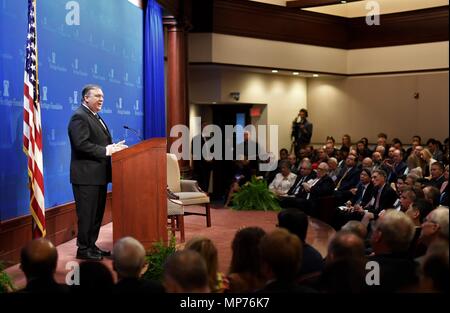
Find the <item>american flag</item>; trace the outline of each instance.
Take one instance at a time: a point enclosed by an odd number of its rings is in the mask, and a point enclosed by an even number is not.
[[[32,229],[33,238],[45,237],[46,233],[45,217],[44,194],[43,162],[42,145],[41,113],[40,106],[39,86],[38,75],[38,56],[37,43],[36,20],[36,0],[28,0],[28,27],[26,49],[26,60],[24,78],[24,108],[23,141],[23,149],[28,159],[28,171],[30,194],[30,210],[33,222]]]

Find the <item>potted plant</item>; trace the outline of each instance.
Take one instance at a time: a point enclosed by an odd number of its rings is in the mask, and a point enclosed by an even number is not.
[[[273,211],[277,211],[281,210],[279,203],[275,194],[271,192],[268,188],[267,183],[264,179],[252,176],[251,180],[246,183],[233,195],[232,200],[232,208],[236,210],[254,210]]]
[[[4,271],[4,267],[2,263],[0,261],[0,293],[5,293],[10,292],[15,290],[14,286],[11,279],[8,274]]]
[[[143,278],[156,281],[162,281],[163,275],[163,267],[165,262],[168,257],[176,251],[176,237],[170,234],[170,239],[168,243],[160,241],[154,244],[152,249],[146,257],[147,265],[147,269],[143,275]]]

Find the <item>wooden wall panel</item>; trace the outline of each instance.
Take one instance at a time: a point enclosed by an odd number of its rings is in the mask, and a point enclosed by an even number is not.
[[[27,215],[13,219],[0,222],[0,261],[7,266],[15,264],[20,261],[20,251],[24,244],[31,240],[31,216]],[[47,238],[51,240],[53,244],[58,245],[68,241],[76,237],[77,229],[77,219],[74,201],[69,203],[46,210]],[[111,212],[111,205],[112,193],[108,193],[104,217],[102,225],[106,224],[112,221]]]

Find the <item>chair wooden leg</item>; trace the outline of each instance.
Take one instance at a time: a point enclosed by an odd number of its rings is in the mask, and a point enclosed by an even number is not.
[[[210,205],[208,202],[206,205],[205,203],[206,213],[207,227],[211,227],[211,222],[210,209]]]
[[[172,235],[175,236],[176,225],[175,222],[176,217],[175,216],[171,216],[169,217],[170,219],[170,226]]]
[[[184,215],[177,215],[177,218],[178,228],[180,231],[180,240],[182,243],[185,242],[185,237],[184,220]]]

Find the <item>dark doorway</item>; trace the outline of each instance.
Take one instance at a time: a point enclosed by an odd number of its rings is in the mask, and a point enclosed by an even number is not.
[[[217,125],[222,130],[222,159],[215,162],[213,173],[213,191],[212,198],[216,200],[223,200],[225,201],[228,190],[234,177],[233,170],[233,161],[229,160],[225,160],[225,126],[230,125],[234,126],[238,125],[245,126],[251,124],[250,113],[251,105],[218,105],[216,106],[212,106],[213,124]],[[236,140],[242,140],[235,135],[233,139],[233,148],[236,144]]]

